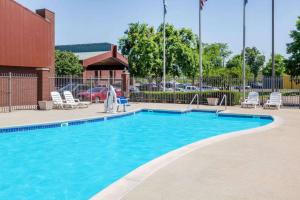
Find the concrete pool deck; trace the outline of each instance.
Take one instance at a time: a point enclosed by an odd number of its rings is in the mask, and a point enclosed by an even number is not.
[[[249,134],[240,135],[224,140],[216,141],[208,145],[204,145],[174,160],[151,174],[142,182],[137,185],[121,199],[127,200],[175,200],[179,199],[192,200],[202,199],[209,200],[254,200],[287,200],[300,200],[300,109],[264,110],[260,108],[256,109],[242,109],[238,107],[228,107],[227,112],[234,113],[271,115],[281,119],[281,124],[270,129],[265,129]],[[61,111],[17,111],[10,113],[0,113],[0,127],[38,123],[70,120],[84,118],[100,117],[106,115],[101,112],[103,109],[102,105],[92,105],[90,108],[84,109]],[[136,110],[143,108],[156,109],[184,110],[188,106],[184,105],[164,104],[132,104],[128,109],[129,111]],[[200,109],[217,109],[214,107],[200,106]]]

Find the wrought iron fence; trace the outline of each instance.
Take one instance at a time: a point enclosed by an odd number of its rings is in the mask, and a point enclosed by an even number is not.
[[[199,86],[199,81],[181,78],[182,79],[169,79],[166,83],[166,92],[163,92],[163,85],[160,81],[154,80],[135,78],[132,85],[130,87],[131,101],[142,102],[173,103],[178,103],[189,104],[196,93],[199,94],[200,100],[200,104],[209,104],[219,102],[215,99],[221,99],[225,93],[227,96],[229,105],[236,105],[240,104],[244,97],[243,88],[243,82],[240,78],[220,77],[207,77],[203,79],[202,89]],[[247,96],[249,92],[254,91],[258,92],[260,96],[260,103],[263,104],[268,100],[273,89],[272,87],[274,83],[274,90],[282,93],[283,106],[294,107],[300,108],[300,78],[292,78],[288,76],[284,76],[282,77],[277,77],[274,79],[270,77],[260,77],[256,80],[250,79],[246,80],[245,95]]]
[[[50,77],[50,91],[57,91],[63,96],[64,91],[69,91],[73,94],[74,98],[80,99],[82,101],[90,101],[93,103],[98,103],[103,102],[106,98],[107,91],[109,86],[112,85],[116,89],[117,95],[121,96],[122,92],[122,79],[110,78],[99,78],[95,77],[85,78],[73,76],[60,76],[58,77]]]
[[[224,94],[228,95],[228,105],[239,105],[243,99],[243,93],[242,80],[237,78],[221,77],[207,77],[203,79],[202,88],[199,88],[199,81],[187,79],[178,79],[168,80],[166,84],[166,92],[162,92],[163,88],[161,82],[153,80],[136,78],[130,86],[130,100],[134,102],[152,102],[189,104],[196,93],[199,94],[199,99],[201,104],[208,104],[212,102],[219,102],[214,99],[221,99]],[[8,112],[13,110],[26,109],[38,109],[38,78],[36,74],[18,74],[8,73],[6,74],[0,74],[0,112]],[[95,103],[101,102],[105,100],[108,86],[113,85],[116,89],[118,95],[122,94],[122,79],[99,78],[95,77],[86,78],[71,76],[66,76],[62,77],[49,77],[49,91],[59,91],[63,98],[63,92],[68,90],[72,92],[74,97],[86,101],[91,101]],[[275,90],[282,93],[283,106],[300,108],[300,78],[278,77],[274,80],[269,77],[261,77],[256,80],[246,80],[246,95],[251,91],[259,92],[261,104],[264,104],[268,99],[272,91],[272,83],[275,82]]]
[[[2,73],[0,76],[0,112],[8,112],[14,110],[37,109],[37,92],[38,82],[36,74],[21,74],[5,73],[7,74]]]
[[[38,76],[35,74],[16,74],[10,73],[4,74],[3,72],[0,76],[0,112],[10,112],[14,110],[33,110],[38,108],[38,97],[39,87]],[[122,96],[122,79],[118,79],[100,78],[94,77],[86,78],[70,76],[58,77],[49,77],[49,91],[58,91],[64,99],[63,93],[66,91],[71,91],[74,97],[84,101],[90,101],[94,103],[98,103],[104,101],[106,97],[108,86],[111,85],[116,89],[117,95]],[[51,100],[49,93],[49,99],[43,99],[46,100]]]

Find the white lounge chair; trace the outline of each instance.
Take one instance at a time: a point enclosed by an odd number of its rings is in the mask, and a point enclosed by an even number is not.
[[[248,94],[248,98],[246,99],[245,100],[245,101],[241,103],[241,106],[242,108],[251,106],[252,108],[252,105],[255,109],[259,104],[259,94],[256,92],[251,92]]]
[[[74,99],[74,98],[71,92],[69,91],[64,91],[64,94],[63,92],[65,99],[67,105],[73,107],[71,108],[76,108],[81,107],[79,108],[87,107],[88,107],[88,105],[92,103],[88,102],[82,102],[78,99]]]
[[[63,109],[67,106],[67,102],[66,104],[62,99],[60,94],[58,93],[60,92],[53,91],[52,93],[51,91],[51,96],[53,103],[53,104],[55,108],[59,108]]]
[[[280,109],[280,108],[282,104],[282,96],[280,92],[274,92],[272,93],[271,94],[269,100],[264,104],[264,108],[269,108],[274,107],[278,109]]]

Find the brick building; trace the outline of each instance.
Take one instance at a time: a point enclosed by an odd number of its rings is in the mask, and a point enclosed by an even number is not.
[[[37,108],[38,101],[46,100],[50,100],[50,92],[56,88],[52,78],[55,77],[55,14],[47,9],[41,9],[34,12],[30,10],[13,0],[0,0],[0,111],[9,108],[18,109]],[[107,43],[99,43],[97,44],[69,45],[60,46],[56,47],[61,50],[72,51],[80,58],[84,71],[83,78],[89,77],[108,78],[122,79],[122,87],[124,94],[128,93],[129,81],[129,73],[121,73],[128,68],[128,60],[117,51],[117,46]]]
[[[64,45],[56,46],[56,50],[73,52],[79,58],[82,65],[84,69],[83,78],[95,77],[100,78],[104,78],[121,79],[122,71],[128,68],[128,60],[121,54],[117,50],[117,46],[109,43],[95,43],[91,44],[84,44],[68,45]]]
[[[55,56],[54,52],[55,46],[55,14],[47,9],[41,9],[33,12],[20,4],[13,0],[1,0],[0,3],[0,74],[7,74],[10,72],[16,76],[19,74],[30,74],[37,79],[22,79],[20,86],[16,83],[12,83],[13,87],[22,87],[24,90],[30,88],[32,92],[31,99],[23,100],[27,102],[19,102],[22,104],[30,104],[37,105],[37,100],[48,100],[50,87],[48,77],[53,76],[55,69]],[[5,83],[3,80],[2,85],[0,103],[1,105],[1,99],[5,99],[7,95],[5,92]],[[18,93],[15,89],[14,99],[21,99],[25,98],[24,96],[18,97]]]

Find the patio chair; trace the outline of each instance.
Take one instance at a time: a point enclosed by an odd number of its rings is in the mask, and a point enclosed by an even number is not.
[[[123,112],[126,112],[126,106],[128,106],[129,102],[127,101],[129,100],[122,96],[120,97],[118,97],[117,100],[117,111],[119,111],[119,107],[122,106],[123,106]]]
[[[280,109],[280,108],[282,104],[282,96],[280,92],[275,92],[271,93],[269,100],[264,104],[264,106],[265,110],[267,108],[276,107],[274,108]]]
[[[87,106],[92,103],[88,102],[82,102],[78,99],[74,99],[74,98],[71,92],[69,91],[64,91],[64,94],[63,92],[65,99],[67,105],[72,107],[73,108],[84,108],[89,107]]]
[[[246,107],[250,107],[248,106],[256,108],[259,104],[259,94],[256,92],[251,92],[248,94],[248,98],[246,99],[245,100],[245,101],[241,103],[241,106],[242,108]]]
[[[62,100],[64,99],[62,99],[60,94],[59,93],[59,92],[54,91],[52,92],[51,93],[51,97],[53,102],[53,106],[56,108],[64,109],[67,105],[67,103]]]

